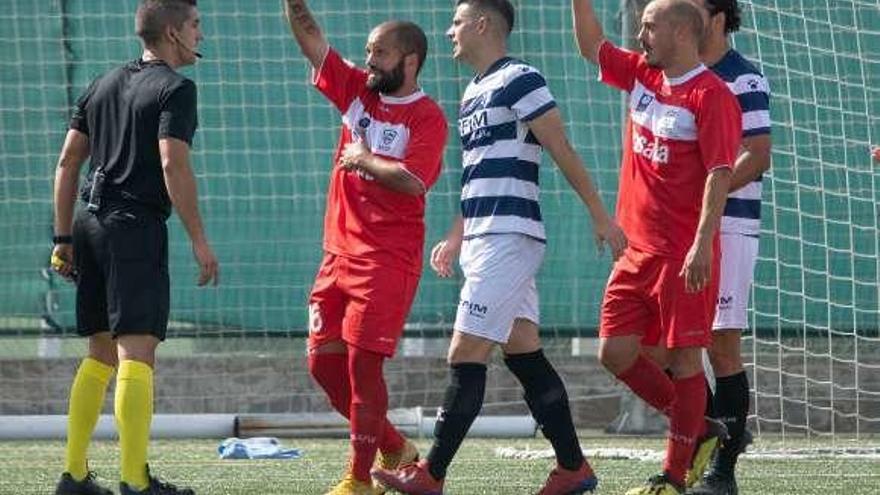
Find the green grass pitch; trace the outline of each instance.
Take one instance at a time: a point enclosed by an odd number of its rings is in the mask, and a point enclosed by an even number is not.
[[[347,443],[341,440],[281,439],[284,446],[304,449],[305,457],[296,460],[272,461],[239,461],[219,460],[216,453],[217,440],[163,440],[152,443],[150,455],[153,472],[170,481],[193,487],[199,495],[323,494],[340,476],[345,466]],[[740,492],[744,495],[880,495],[880,460],[829,456],[816,459],[743,459],[740,466]],[[538,491],[552,465],[552,460],[520,460],[502,459],[494,453],[499,446],[539,449],[549,448],[541,438],[512,440],[467,439],[450,469],[445,492],[454,495],[486,494],[499,495],[530,494]],[[0,442],[0,495],[48,494],[52,492],[62,466],[63,441],[33,441],[29,442]],[[600,478],[597,494],[621,494],[660,469],[659,463],[628,460],[594,459],[593,464]],[[91,468],[99,473],[102,482],[116,489],[118,476],[116,442],[101,441],[94,444],[91,451]],[[658,438],[582,437],[584,448],[638,448],[661,449],[664,441]],[[777,448],[774,440],[757,439],[756,449]],[[429,442],[424,439],[416,441],[422,453],[428,448]],[[786,447],[799,447],[788,440]]]

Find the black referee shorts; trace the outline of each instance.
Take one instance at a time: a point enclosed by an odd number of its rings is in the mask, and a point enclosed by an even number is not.
[[[115,336],[130,334],[149,334],[165,340],[169,311],[170,290],[169,285],[167,228],[164,217],[148,207],[128,204],[105,204],[99,212],[93,213],[80,206],[75,213],[73,230],[75,266],[78,272],[76,306],[78,334],[85,336],[108,330]]]

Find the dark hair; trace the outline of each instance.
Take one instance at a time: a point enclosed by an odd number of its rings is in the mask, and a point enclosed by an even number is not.
[[[386,25],[387,32],[393,35],[395,44],[404,55],[412,54],[416,54],[418,58],[418,63],[417,74],[421,69],[427,54],[427,39],[425,33],[417,24],[407,21],[389,21]]]
[[[197,0],[143,0],[137,10],[135,18],[135,32],[143,41],[145,45],[152,46],[160,42],[167,26],[171,25],[179,29],[191,14],[191,9],[197,6]]]
[[[509,0],[458,0],[456,6],[464,4],[467,4],[476,9],[481,10],[491,10],[501,15],[507,23],[507,33],[509,34],[512,30],[514,26],[515,16],[515,11],[513,6]]]
[[[736,0],[706,0],[707,7],[711,16],[721,13],[725,13],[725,33],[732,33],[738,31],[741,26],[741,8]]]

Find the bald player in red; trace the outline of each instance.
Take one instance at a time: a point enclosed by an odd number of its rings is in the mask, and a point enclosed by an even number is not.
[[[704,418],[706,395],[701,358],[703,349],[710,344],[717,292],[720,253],[718,231],[741,135],[741,109],[724,82],[700,62],[699,44],[704,28],[704,13],[688,0],[654,0],[645,8],[638,37],[644,54],[621,49],[606,40],[590,0],[572,0],[576,38],[581,55],[600,67],[602,82],[629,93],[627,122],[616,216],[629,241],[629,247],[615,264],[602,302],[600,359],[607,368],[644,400],[669,417],[670,429],[662,474],[652,477],[646,485],[630,490],[627,495],[673,495],[684,493],[686,476],[697,477],[702,473],[688,473],[689,466],[697,464],[694,453],[711,453],[724,426]]]

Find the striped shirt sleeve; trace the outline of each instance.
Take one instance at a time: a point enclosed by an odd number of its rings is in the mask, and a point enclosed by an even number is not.
[[[748,73],[739,76],[730,86],[736,96],[742,110],[742,137],[749,137],[771,133],[771,121],[769,108],[770,98],[769,82],[765,77],[759,74]]]
[[[504,100],[519,120],[527,122],[539,117],[557,105],[547,85],[545,78],[537,71],[530,67],[522,66],[515,70],[516,74],[507,84],[504,89]]]

